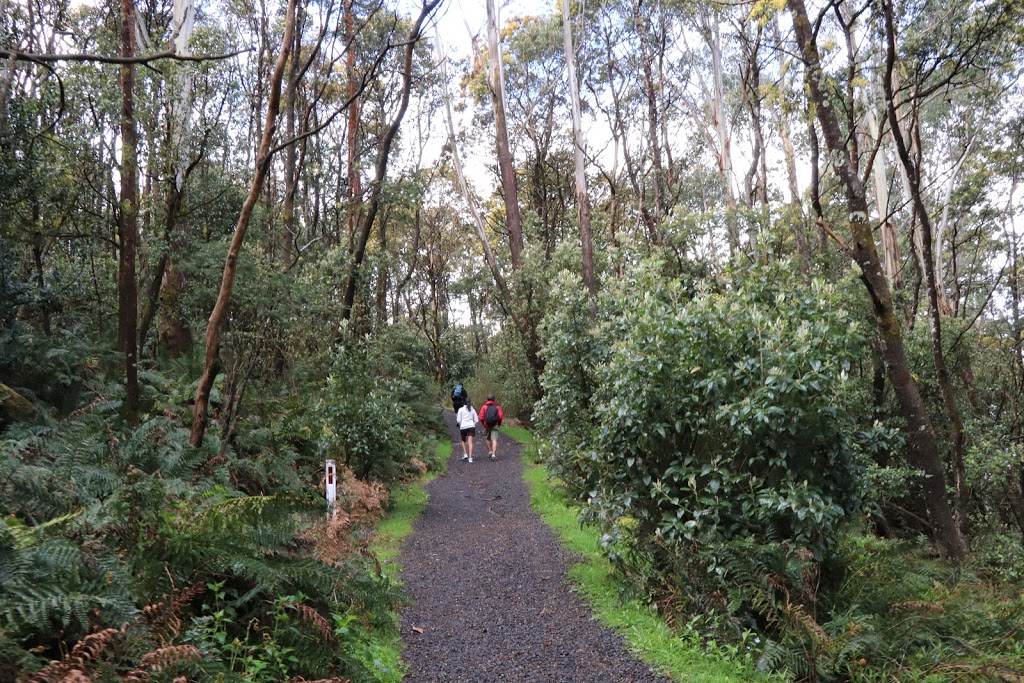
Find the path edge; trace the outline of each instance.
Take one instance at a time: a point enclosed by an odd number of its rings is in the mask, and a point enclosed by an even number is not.
[[[701,635],[676,633],[656,612],[637,599],[624,600],[612,576],[615,569],[600,550],[600,533],[595,529],[582,526],[578,520],[578,510],[567,504],[557,490],[557,484],[547,471],[538,452],[541,443],[524,428],[505,432],[522,445],[523,477],[529,492],[531,509],[556,535],[561,545],[570,551],[572,558],[568,577],[575,591],[599,623],[622,636],[631,652],[655,671],[677,682],[696,683],[781,683],[787,679],[779,675],[769,675],[757,672],[753,661],[736,647],[705,642]]]
[[[402,568],[398,560],[406,538],[413,533],[416,521],[426,508],[429,501],[429,494],[426,487],[433,481],[447,472],[450,458],[454,445],[451,439],[439,438],[437,442],[438,453],[433,457],[438,467],[391,489],[389,510],[375,524],[369,551],[378,561],[382,578],[404,592],[402,583],[398,576]],[[383,674],[378,680],[382,683],[401,683],[408,672],[408,665],[404,658],[400,629],[400,602],[389,611],[389,618],[393,627],[386,633],[377,633],[374,637],[376,653],[382,662],[378,670]]]

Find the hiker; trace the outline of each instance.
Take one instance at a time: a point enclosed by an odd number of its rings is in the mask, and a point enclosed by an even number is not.
[[[453,409],[454,411],[458,411],[462,407],[470,404],[470,399],[468,393],[463,384],[459,383],[455,385],[455,386],[451,396]]]
[[[489,394],[486,401],[481,408],[479,412],[479,418],[484,424],[489,455],[491,460],[496,460],[497,428],[502,423],[503,417],[503,410],[495,401],[495,395]]]
[[[463,461],[473,462],[473,441],[476,431],[476,425],[479,421],[479,417],[468,400],[467,403],[459,408],[456,417],[458,425],[460,429],[460,435],[464,453],[462,457]]]

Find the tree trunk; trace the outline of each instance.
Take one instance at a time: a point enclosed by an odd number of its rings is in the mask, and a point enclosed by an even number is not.
[[[734,172],[731,156],[731,136],[726,122],[724,82],[724,72],[720,30],[717,10],[701,5],[699,10],[702,23],[702,33],[711,58],[713,75],[713,92],[712,117],[718,144],[717,151],[720,179],[727,206],[726,217],[730,254],[734,256],[740,251],[740,237],[736,211],[737,203],[734,191]]]
[[[378,232],[380,244],[381,258],[378,262],[377,267],[376,290],[376,329],[382,329],[387,325],[388,319],[387,294],[390,289],[390,275],[387,232],[389,211],[385,213],[378,225]]]
[[[226,258],[220,290],[208,322],[203,372],[196,392],[190,440],[192,446],[199,447],[203,441],[208,422],[208,405],[210,393],[217,375],[222,367],[220,352],[220,329],[226,315],[232,292],[238,259],[253,210],[258,200],[272,157],[272,144],[280,107],[281,89],[285,68],[291,48],[295,19],[295,0],[289,0],[281,51],[270,79],[266,118],[251,185],[242,207]]]
[[[508,230],[511,261],[513,270],[518,270],[521,266],[524,241],[513,159],[509,142],[505,110],[504,79],[500,51],[498,19],[494,0],[487,0],[488,32],[488,44],[490,64],[490,85],[495,122],[497,155]]]
[[[921,231],[922,259],[928,294],[933,359],[947,417],[950,424],[950,458],[953,464],[957,519],[960,533],[966,537],[968,526],[967,510],[966,469],[963,457],[963,449],[965,440],[962,417],[956,401],[955,393],[944,357],[939,290],[941,284],[936,280],[935,259],[932,253],[933,235],[931,220],[924,203],[918,167],[911,158],[908,147],[903,137],[893,92],[892,75],[896,57],[895,34],[891,5],[887,2],[882,4],[886,30],[887,45],[885,75],[881,81],[885,95],[889,122],[898,156],[905,170],[911,193],[911,198]]]
[[[583,278],[589,293],[592,314],[597,315],[596,303],[597,291],[594,269],[593,247],[591,227],[591,208],[584,166],[583,139],[581,120],[581,110],[578,85],[576,75],[575,53],[573,48],[572,31],[569,10],[570,0],[562,0],[562,15],[564,46],[568,83],[572,105],[575,173],[575,190],[582,246]]]
[[[816,220],[818,243],[818,252],[823,254],[827,248],[827,235],[824,229],[824,212],[820,192],[820,151],[818,134],[813,118],[807,120],[808,128],[808,136],[810,152],[810,171],[811,175],[810,184],[811,205]]]
[[[450,96],[445,86],[442,91],[445,108],[449,144],[451,148],[452,160],[461,193],[468,208],[479,238],[485,261],[500,292],[499,302],[505,314],[513,318],[511,305],[512,299],[510,290],[491,249],[483,219],[465,177],[464,169],[458,149]],[[442,82],[446,82],[447,77],[445,57],[439,53],[441,42],[439,34],[436,43],[438,47],[442,76]]]
[[[138,205],[138,181],[137,138],[133,92],[135,76],[134,64],[123,64],[120,68],[121,110],[121,135],[122,157],[120,172],[120,195],[118,228],[120,247],[118,277],[119,307],[118,347],[125,355],[127,417],[130,424],[137,425],[139,420],[138,353],[137,335],[138,307],[136,264]],[[131,58],[135,56],[135,39],[136,21],[134,0],[121,0],[121,57]]]
[[[892,220],[890,208],[889,178],[887,158],[883,152],[875,155],[871,172],[873,195],[881,237],[883,269],[893,288],[900,289],[903,285],[900,263],[901,258],[896,226]],[[868,89],[881,88],[874,79],[878,78],[877,69],[872,69],[868,78],[869,82],[859,88],[859,100],[864,113],[861,120],[863,135],[867,146],[883,146],[883,136],[873,100]],[[854,48],[855,53],[859,53],[861,43],[853,31],[855,43]],[[857,78],[864,77],[858,74]]]
[[[405,45],[402,94],[399,109],[382,139],[375,168],[375,177],[370,190],[370,197],[366,212],[361,221],[354,248],[342,304],[341,315],[342,320],[351,320],[359,274],[374,221],[379,210],[380,196],[387,169],[392,146],[408,107],[412,82],[412,64],[415,46],[419,42],[423,23],[442,0],[431,0],[423,5],[419,15],[410,32]]]
[[[652,67],[653,58],[649,40],[641,11],[642,0],[634,0],[633,9],[634,23],[641,49],[641,62],[643,66],[643,76],[642,85],[646,102],[647,132],[653,169],[653,186],[654,198],[653,205],[654,211],[651,219],[655,228],[651,233],[660,237],[660,226],[664,217],[662,209],[665,191],[663,186],[664,176],[661,145],[659,138],[658,93]]]
[[[938,300],[940,309],[943,315],[951,315],[954,311],[946,292],[944,272],[943,247],[945,240],[945,234],[949,227],[949,212],[957,178],[967,158],[973,141],[968,141],[959,157],[954,160],[953,167],[950,171],[946,186],[943,193],[941,218],[935,232],[934,249],[934,266]],[[956,278],[956,257],[955,250],[951,255],[951,259],[954,265],[953,270],[954,282]],[[952,146],[950,150],[952,156]]]
[[[911,462],[926,474],[923,484],[925,501],[934,538],[940,553],[946,558],[960,560],[966,556],[966,546],[953,517],[945,492],[944,473],[934,430],[908,362],[898,319],[895,314],[890,289],[879,259],[869,220],[865,188],[854,167],[838,117],[822,82],[823,74],[812,28],[803,0],[787,0],[787,5],[792,16],[797,40],[805,66],[805,78],[829,150],[835,159],[834,167],[846,190],[851,237],[850,254],[860,267],[861,277],[872,302],[883,360],[906,426]]]
[[[535,325],[531,326],[527,318],[528,313],[517,311],[509,286],[502,274],[496,259],[490,247],[484,223],[467,182],[458,149],[449,93],[443,87],[442,96],[444,101],[449,140],[453,162],[462,195],[467,204],[484,254],[484,258],[499,291],[499,305],[506,316],[511,319],[523,342],[526,346],[527,358],[535,374],[535,394],[539,389],[536,382],[544,368],[544,362],[540,355],[540,345]],[[440,55],[440,60],[443,82],[447,79],[444,56]],[[438,48],[440,54],[440,39],[437,40]]]
[[[299,144],[294,141],[284,149],[283,172],[285,187],[282,209],[282,227],[279,246],[281,267],[289,269],[295,260],[295,241],[298,223],[295,210],[295,198],[299,183],[299,170],[297,162]],[[294,31],[285,97],[285,135],[287,140],[294,140],[297,133],[297,121],[298,93],[301,77],[302,10],[300,5],[296,10],[296,27]]]
[[[44,243],[43,236],[38,230],[41,218],[41,207],[37,196],[32,202],[33,220],[33,244],[32,248],[36,282],[41,297],[45,296],[45,282],[43,261]],[[48,338],[52,333],[52,328],[49,302],[44,299],[41,308],[41,318],[44,335]]]
[[[356,47],[354,41],[355,37],[354,20],[352,9],[352,0],[345,0],[344,11],[346,34],[346,41],[349,46],[346,57],[347,94],[349,102],[349,108],[346,140],[347,144],[347,178],[348,218],[347,222],[349,251],[353,252],[357,225],[360,215],[362,190],[360,170],[358,166],[358,130],[360,122],[360,107],[357,95],[359,88],[355,67]]]

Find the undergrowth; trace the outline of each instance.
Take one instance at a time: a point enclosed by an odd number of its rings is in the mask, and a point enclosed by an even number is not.
[[[578,554],[581,559],[570,569],[569,576],[602,624],[615,630],[625,637],[631,649],[643,660],[677,681],[692,683],[731,683],[779,680],[783,679],[757,674],[746,644],[728,645],[705,641],[696,631],[673,631],[652,609],[638,601],[624,598],[625,586],[615,578],[613,568],[602,552],[599,533],[593,528],[580,526],[577,510],[573,508],[542,466],[538,464],[538,442],[527,430],[520,428],[503,428],[505,433],[525,446],[523,457],[525,468],[524,477],[529,487],[532,507],[558,534],[563,544]]]
[[[201,680],[263,682],[314,680],[354,683],[395,683],[401,679],[394,612],[401,598],[400,587],[368,551],[372,526],[389,504],[390,488],[437,466],[438,413],[423,399],[434,390],[412,369],[424,364],[400,364],[399,377],[374,344],[353,344],[337,351],[333,380],[311,372],[298,391],[274,378],[254,378],[244,410],[222,408],[199,448],[188,443],[189,383],[149,368],[140,376],[144,407],[140,426],[123,419],[123,387],[107,380],[105,363],[86,365],[88,393],[71,413],[42,405],[33,420],[13,423],[0,430],[0,681],[144,681]],[[380,411],[354,410],[366,387],[350,385],[350,365],[395,390],[399,399],[389,398],[386,413],[401,417],[389,430],[387,451],[365,434],[380,436]],[[324,458],[337,461],[337,513],[328,517],[324,491]],[[393,333],[392,346],[416,339]],[[400,490],[390,504],[405,505]]]
[[[701,681],[803,680],[859,683],[983,681],[1024,681],[1024,592],[988,575],[983,555],[957,568],[939,560],[918,544],[846,532],[830,562],[831,581],[820,584],[815,599],[816,613],[808,614],[782,603],[771,606],[784,628],[774,639],[754,629],[745,630],[738,639],[729,642],[709,640],[699,617],[673,612],[672,604],[650,605],[623,599],[635,595],[636,584],[617,578],[598,530],[579,524],[579,511],[540,463],[539,443],[525,433],[510,433],[527,446],[524,452],[533,507],[559,534],[563,542],[583,558],[569,573],[602,622],[620,631],[643,658],[667,672],[674,680]],[[739,581],[742,565],[756,566],[761,559],[749,553],[744,562],[730,561],[732,581]],[[753,578],[734,587],[737,594],[759,590],[760,582]],[[701,576],[682,576],[681,592],[703,584]],[[674,629],[666,625],[665,616],[673,621]]]

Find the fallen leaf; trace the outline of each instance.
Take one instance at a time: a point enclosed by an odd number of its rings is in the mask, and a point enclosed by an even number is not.
[[[413,626],[412,629],[415,633],[422,634],[426,631],[422,627]]]

